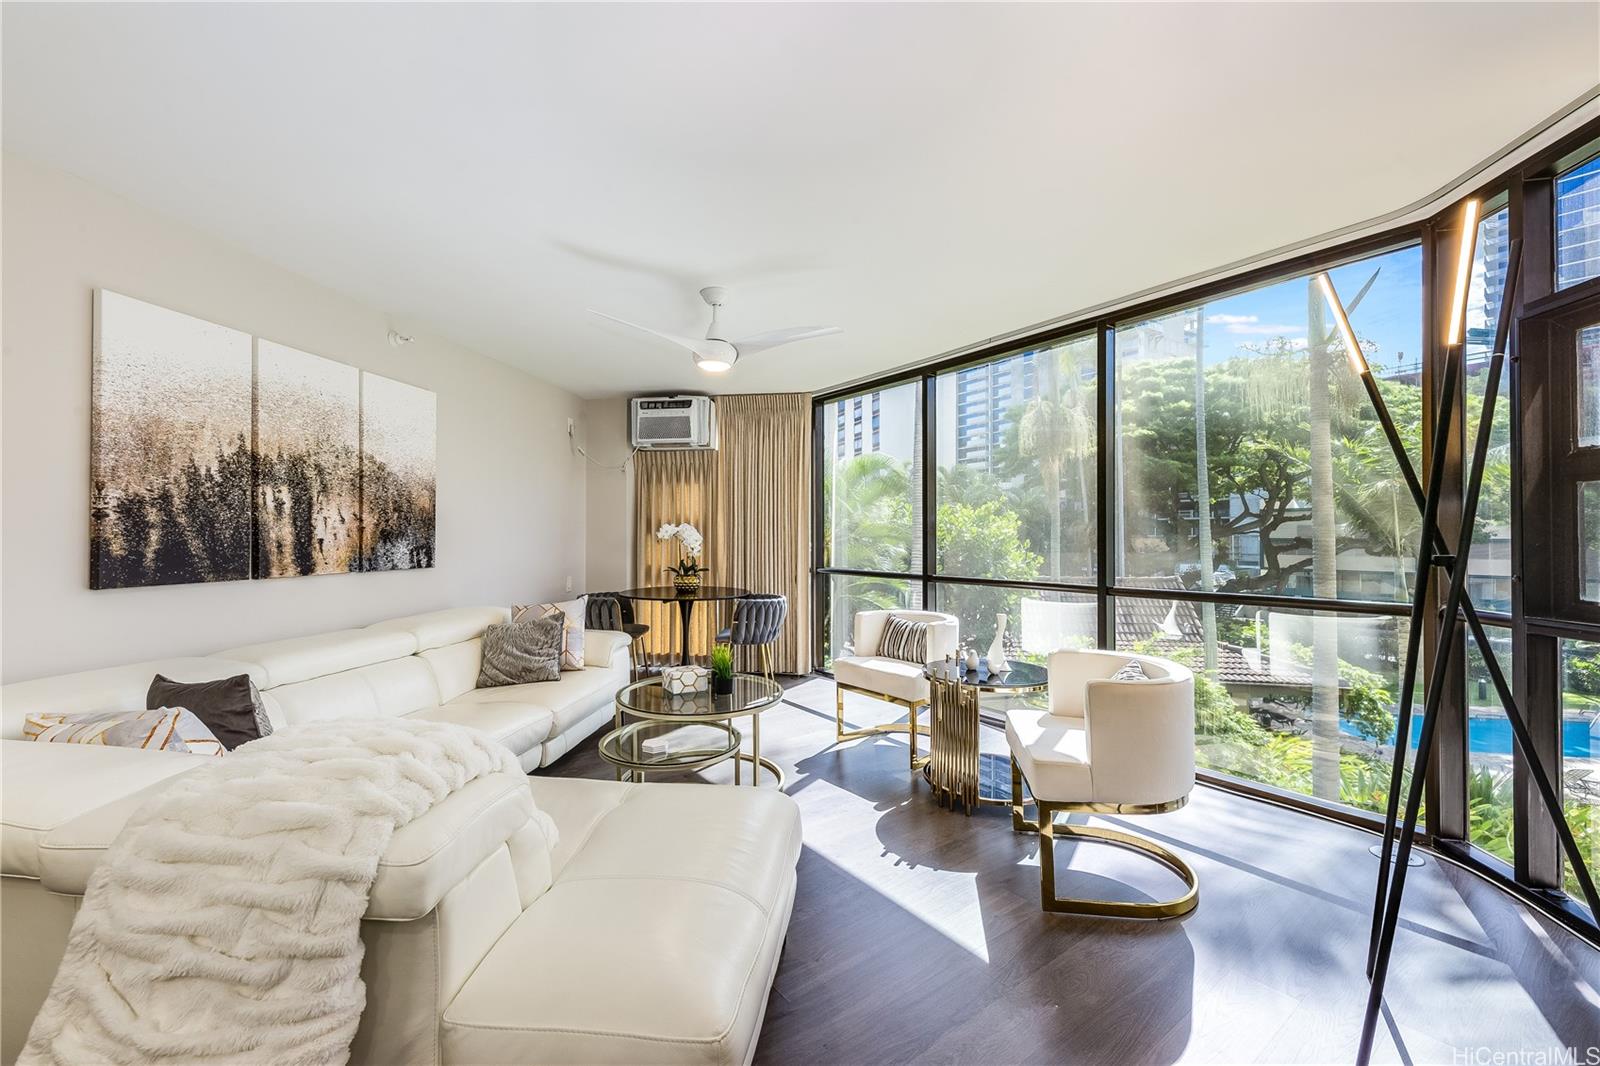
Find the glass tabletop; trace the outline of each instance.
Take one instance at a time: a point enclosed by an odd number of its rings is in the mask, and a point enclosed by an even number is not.
[[[987,660],[981,660],[977,671],[970,671],[961,663],[953,660],[931,663],[926,666],[923,674],[930,679],[953,680],[966,685],[972,685],[984,691],[1000,692],[1038,690],[1048,686],[1048,672],[1046,667],[1026,662],[1010,662],[1007,672],[992,675],[987,669]]]
[[[690,592],[682,592],[672,585],[633,588],[616,594],[632,600],[670,601],[685,600],[733,600],[749,595],[749,589],[733,586],[702,586]]]
[[[669,694],[663,687],[661,678],[651,678],[628,684],[616,694],[616,702],[621,709],[634,716],[667,721],[719,721],[738,716],[756,714],[780,701],[783,690],[779,684],[760,675],[739,673],[735,675],[733,691],[730,695],[716,695],[708,690],[685,694]]]
[[[735,756],[742,741],[741,734],[727,723],[673,727],[654,721],[640,721],[607,733],[599,743],[598,752],[605,761],[627,770],[652,771],[674,770],[685,771],[704,768]]]

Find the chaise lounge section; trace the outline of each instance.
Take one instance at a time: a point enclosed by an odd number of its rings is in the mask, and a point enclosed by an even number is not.
[[[792,908],[801,838],[797,805],[778,791],[541,778],[503,771],[473,782],[397,832],[383,858],[362,927],[367,1004],[351,1061],[377,1063],[609,1062],[746,1063],[752,1058]],[[16,739],[30,709],[81,711],[140,707],[153,673],[193,681],[250,673],[276,726],[354,715],[388,714],[457,722],[489,731],[515,752],[525,770],[548,764],[612,715],[612,696],[628,675],[627,637],[597,630],[585,636],[590,665],[553,683],[474,690],[483,627],[506,616],[500,608],[470,608],[399,619],[360,629],[231,649],[215,657],[165,660],[10,685],[0,690],[6,740],[0,740],[0,800],[4,818],[0,916],[4,995],[0,1061],[13,1062],[52,979],[90,875],[132,812],[154,792],[202,761],[188,754],[80,745],[40,744]],[[546,837],[535,807],[554,819],[556,838]]]

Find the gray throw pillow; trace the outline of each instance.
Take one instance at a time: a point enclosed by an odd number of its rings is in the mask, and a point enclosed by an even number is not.
[[[564,639],[564,623],[561,617],[492,624],[484,631],[481,664],[477,687],[484,688],[544,681],[559,680]]]

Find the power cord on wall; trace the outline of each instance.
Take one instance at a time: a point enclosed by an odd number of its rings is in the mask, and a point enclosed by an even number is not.
[[[619,464],[606,464],[595,459],[578,443],[575,433],[575,420],[568,418],[568,434],[571,445],[576,452],[591,464],[601,469],[615,471],[621,473],[625,472],[637,453],[637,448],[631,449],[627,457]]]

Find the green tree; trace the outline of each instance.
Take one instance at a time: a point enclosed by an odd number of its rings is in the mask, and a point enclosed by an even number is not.
[[[1018,516],[999,500],[991,499],[978,505],[942,500],[938,510],[938,546],[940,571],[948,574],[981,575],[1004,579],[1032,579],[1044,561],[1022,541]],[[962,639],[982,652],[993,638],[996,614],[1003,612],[1016,616],[1021,595],[1015,590],[985,586],[952,584],[945,586],[941,606],[961,619]]]

